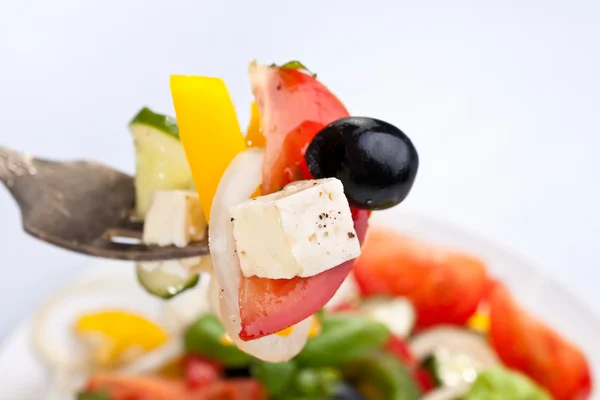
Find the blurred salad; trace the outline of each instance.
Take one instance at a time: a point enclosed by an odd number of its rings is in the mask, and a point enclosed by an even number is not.
[[[311,319],[309,338],[300,353],[286,362],[270,363],[249,355],[237,347],[212,309],[214,302],[210,274],[203,273],[201,285],[164,304],[166,315],[178,317],[175,324],[141,313],[127,311],[127,306],[83,313],[76,319],[74,330],[81,340],[94,334],[97,338],[86,382],[80,390],[77,399],[129,400],[198,399],[356,399],[374,400],[401,399],[455,400],[504,399],[586,399],[591,395],[590,367],[579,349],[530,315],[517,304],[503,284],[488,278],[487,288],[468,316],[460,321],[432,321],[422,328],[419,321],[446,314],[443,310],[462,309],[467,298],[443,296],[448,286],[431,286],[432,273],[454,274],[474,263],[485,270],[485,266],[471,255],[427,244],[382,227],[373,226],[355,270],[344,282],[337,295]],[[382,285],[392,278],[382,267],[396,264],[396,281],[410,273],[419,278],[411,285],[390,287]],[[424,293],[441,300],[424,308],[424,298],[414,293]],[[395,250],[382,253],[380,239]]]
[[[343,104],[302,63],[295,61],[278,66],[250,63],[249,72],[254,101],[248,130],[243,135],[225,83],[219,78],[176,75],[170,81],[176,119],[144,108],[129,123],[136,151],[136,218],[144,221],[143,243],[153,246],[187,246],[190,242],[209,239],[211,257],[138,263],[135,277],[149,295],[138,302],[130,295],[123,305],[82,310],[72,322],[79,347],[75,357],[57,351],[41,321],[36,334],[37,346],[59,377],[79,373],[79,400],[326,399],[407,400],[546,399],[567,400],[589,399],[592,387],[589,365],[579,348],[524,310],[503,284],[490,276],[483,261],[473,255],[428,244],[386,228],[368,225],[371,213],[399,205],[410,193],[420,162],[411,140],[398,127],[374,118],[351,116]],[[149,300],[158,301],[165,313],[156,316],[135,307]]]

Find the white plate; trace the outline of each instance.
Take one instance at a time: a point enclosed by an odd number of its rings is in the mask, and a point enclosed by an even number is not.
[[[479,237],[420,216],[406,214],[399,218],[396,226],[401,230],[424,240],[466,250],[481,257],[486,261],[491,272],[509,285],[519,300],[533,313],[547,322],[583,348],[595,372],[600,371],[600,343],[597,339],[600,335],[600,321],[595,315],[579,302],[577,298],[543,274],[527,259],[497,246]],[[25,321],[13,332],[0,349],[0,387],[2,387],[1,399],[20,400],[32,400],[49,399],[45,397],[50,383],[50,375],[42,363],[36,356],[30,341],[31,335],[31,321]],[[133,279],[133,269],[119,262],[103,262],[90,269],[84,278],[101,276],[116,277],[122,279]],[[595,373],[594,378],[597,382],[599,376]]]

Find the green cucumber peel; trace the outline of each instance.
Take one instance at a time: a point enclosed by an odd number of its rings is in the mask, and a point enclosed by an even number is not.
[[[157,113],[156,113],[147,107],[143,107],[134,117],[129,124],[129,126],[139,124],[146,125],[165,133],[179,140],[179,130],[176,121],[173,117]]]

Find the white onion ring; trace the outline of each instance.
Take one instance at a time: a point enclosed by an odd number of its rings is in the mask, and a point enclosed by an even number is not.
[[[228,334],[239,348],[243,351],[265,361],[274,362],[286,361],[298,354],[305,344],[311,324],[311,317],[295,325],[289,336],[271,335],[250,341],[244,341],[239,338],[239,333],[241,329],[241,320],[239,308],[239,288],[241,276],[241,269],[235,249],[232,226],[229,213],[229,207],[248,200],[262,182],[262,168],[264,157],[264,151],[257,149],[249,149],[237,155],[230,164],[222,177],[213,200],[209,229],[209,245],[216,277],[221,290],[220,297],[220,306],[221,318]]]
[[[496,355],[487,344],[484,339],[474,333],[458,327],[450,326],[439,326],[427,330],[414,336],[409,343],[411,351],[418,360],[422,360],[435,352],[439,348],[447,348],[454,351],[459,351],[473,358],[485,366],[490,366],[497,365],[499,362]]]

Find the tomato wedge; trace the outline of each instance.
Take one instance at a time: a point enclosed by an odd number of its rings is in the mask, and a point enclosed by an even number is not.
[[[426,370],[422,368],[419,362],[411,352],[409,345],[403,339],[393,336],[391,336],[389,341],[386,346],[386,350],[398,358],[407,368],[411,372],[413,379],[417,384],[422,394],[426,393],[435,388],[435,383],[431,375]]]
[[[410,299],[416,310],[417,317],[416,326],[422,328],[438,324],[464,324],[476,309],[486,291],[488,278],[482,261],[466,254],[429,245],[382,227],[371,227],[355,269],[355,276],[362,293],[366,295],[382,294],[404,296]]]
[[[306,149],[316,134],[327,124],[335,120],[349,115],[342,103],[311,75],[295,69],[262,66],[252,63],[249,69],[252,88],[260,114],[261,129],[266,139],[266,151],[261,190],[263,194],[269,194],[296,180],[312,178],[304,159]],[[307,318],[322,308],[337,290],[352,268],[354,261],[350,261],[312,277],[274,280],[255,277],[241,279],[239,297],[240,312],[242,328],[238,336],[244,340],[251,340],[283,330]],[[353,215],[358,238],[362,241],[366,233],[369,212],[354,210]]]
[[[266,394],[259,382],[249,379],[238,379],[218,381],[198,389],[187,388],[185,383],[180,380],[174,380],[150,376],[125,376],[105,373],[94,376],[88,383],[86,391],[107,390],[112,400],[216,400],[220,399],[235,400],[261,400],[266,399]]]
[[[354,265],[354,260],[350,260],[336,267],[311,277],[305,278],[297,277],[290,279],[267,279],[255,277],[248,278],[242,277],[240,284],[240,312],[242,327],[239,337],[244,340],[250,340],[280,331],[305,319],[320,310],[335,293]],[[367,230],[370,212],[365,210],[353,210],[354,227],[358,238],[362,243]]]
[[[262,193],[267,194],[279,190],[289,182],[285,171],[290,165],[289,157],[295,158],[297,153],[296,149],[282,151],[284,140],[305,121],[312,121],[316,123],[325,125],[349,115],[343,104],[321,83],[312,76],[296,69],[272,67],[259,65],[252,63],[249,68],[252,91],[256,99],[259,111],[262,131],[266,139],[266,155],[263,174]],[[297,148],[305,148],[319,130],[312,132],[312,136],[306,137],[307,141]]]
[[[286,157],[278,166],[283,167],[282,185],[284,186],[294,181],[313,178],[308,168],[305,158],[305,154],[308,146],[314,137],[325,125],[314,121],[304,121],[287,135],[283,143],[282,150]]]
[[[211,360],[192,354],[188,354],[183,361],[184,365],[185,381],[189,388],[200,388],[211,384],[218,381],[223,371],[223,367],[217,363]]]
[[[520,371],[526,374],[550,391],[556,400],[581,400],[589,398],[592,386],[590,368],[586,359],[581,350],[550,328],[530,315],[517,304],[506,287],[500,283],[495,283],[491,291],[489,300],[490,312],[490,341],[502,361],[509,367]]]
[[[185,384],[179,381],[162,378],[148,377],[126,377],[115,374],[104,373],[96,375],[90,379],[86,387],[86,391],[96,391],[102,389],[108,391],[111,400],[166,400],[182,394],[186,391]]]

